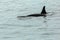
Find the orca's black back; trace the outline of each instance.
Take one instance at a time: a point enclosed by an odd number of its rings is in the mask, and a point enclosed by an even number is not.
[[[45,6],[43,6],[43,10],[42,8],[41,14],[47,14],[46,9],[45,11]]]

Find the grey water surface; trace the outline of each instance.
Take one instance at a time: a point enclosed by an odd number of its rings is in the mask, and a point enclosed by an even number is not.
[[[0,0],[0,40],[60,40],[60,0]],[[21,18],[17,18],[17,16],[25,16],[31,14],[40,13],[44,5],[46,6],[46,10],[48,13],[46,18],[42,17],[33,17]]]

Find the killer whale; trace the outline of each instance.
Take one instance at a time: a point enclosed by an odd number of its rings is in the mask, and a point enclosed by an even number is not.
[[[40,14],[32,14],[25,16],[17,16],[20,17],[40,17],[41,16],[46,17],[47,12],[46,11],[45,6],[43,6],[43,8]]]
[[[46,13],[45,6],[43,6],[43,8],[40,14],[36,14],[26,15],[29,16],[33,16],[37,17],[42,16],[46,17],[47,11]]]

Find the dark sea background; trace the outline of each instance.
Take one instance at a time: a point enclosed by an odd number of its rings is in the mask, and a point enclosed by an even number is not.
[[[60,40],[60,0],[0,0],[0,40]],[[19,16],[25,16],[31,14],[35,14],[36,12],[36,14],[41,12],[42,8],[44,7],[42,6],[46,6],[46,9],[47,13],[48,13],[46,18],[42,17],[34,17],[20,18],[22,17],[18,18],[16,17]]]

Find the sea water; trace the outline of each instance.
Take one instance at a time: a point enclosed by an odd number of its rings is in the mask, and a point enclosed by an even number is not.
[[[0,0],[0,40],[60,40],[60,0]],[[32,17],[20,18],[22,17],[18,18],[16,17],[18,16],[25,16],[31,14],[35,14],[36,12],[36,14],[41,12],[41,11],[44,5],[45,7],[46,5],[46,10],[48,14],[46,18],[42,17]]]

